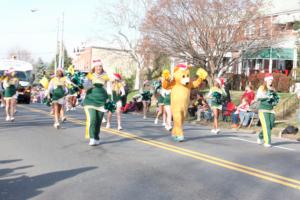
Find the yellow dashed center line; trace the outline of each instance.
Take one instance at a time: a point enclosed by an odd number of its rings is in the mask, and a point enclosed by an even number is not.
[[[298,180],[282,176],[265,171],[257,169],[236,163],[212,156],[199,152],[161,142],[150,139],[143,138],[128,132],[115,130],[101,127],[102,130],[111,134],[117,135],[124,138],[128,138],[142,143],[162,149],[176,153],[182,155],[198,160],[204,161],[225,168],[236,171],[266,180],[283,185],[289,187],[300,190],[300,181]],[[20,106],[28,110],[48,115],[50,115],[49,112],[44,111],[23,106]],[[84,121],[69,117],[68,116],[68,121],[77,124],[81,125],[85,125]]]

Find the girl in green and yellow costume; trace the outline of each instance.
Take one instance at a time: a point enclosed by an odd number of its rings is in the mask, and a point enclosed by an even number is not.
[[[259,106],[258,110],[259,114],[259,118],[262,126],[262,131],[259,133],[257,141],[258,144],[264,144],[265,147],[271,147],[271,131],[274,126],[275,122],[275,115],[274,108],[279,102],[279,97],[278,95],[272,86],[273,78],[272,74],[267,73],[265,76],[263,85],[259,87],[258,92],[257,90],[256,100],[259,101]]]
[[[149,109],[149,107],[151,104],[151,100],[152,94],[150,84],[148,80],[145,80],[143,85],[143,89],[141,93],[139,94],[142,96],[143,110],[143,119],[146,119],[147,117],[147,113]]]
[[[18,80],[15,76],[15,72],[14,69],[10,68],[6,73],[6,75],[3,79],[3,86],[4,90],[3,94],[6,108],[6,121],[14,121],[15,118],[14,117],[16,101],[16,95],[19,81]]]
[[[220,132],[220,129],[218,129],[218,120],[220,113],[222,110],[222,106],[223,100],[226,95],[226,93],[224,89],[224,79],[220,78],[216,78],[214,82],[214,86],[210,89],[209,94],[206,96],[210,99],[211,105],[210,105],[213,112],[214,118],[214,128],[210,131],[217,134]]]
[[[0,108],[5,107],[5,104],[3,94],[4,90],[3,87],[3,79],[5,78],[4,74],[0,74]]]
[[[113,76],[113,80],[109,82],[110,88],[110,89],[112,92],[112,94],[110,94],[110,97],[113,102],[116,106],[116,113],[118,130],[122,130],[121,121],[121,112],[122,102],[122,98],[125,94],[125,91],[124,86],[122,82],[122,78],[120,74],[116,73],[114,73]],[[108,111],[107,117],[107,121],[106,128],[110,128],[111,121],[112,115],[112,111]]]
[[[166,117],[165,126],[166,130],[171,131],[172,129],[172,120],[171,103],[171,88],[162,88],[162,94],[164,107],[165,119]],[[169,70],[164,70],[162,76],[163,77],[167,78],[165,79],[170,79],[170,75],[171,77]]]
[[[56,76],[50,80],[52,81],[49,82],[48,91],[48,95],[50,95],[52,100],[52,104],[54,111],[54,127],[58,129],[59,128],[60,128],[59,118],[61,117],[61,121],[63,122],[67,119],[66,118],[64,115],[64,109],[65,97],[68,93],[68,91],[67,87],[68,81],[66,77],[64,75],[63,69],[59,68],[58,68],[56,72]]]
[[[88,74],[84,86],[86,90],[86,95],[83,104],[84,104],[84,108],[86,115],[86,139],[90,138],[89,145],[94,146],[100,144],[100,137],[99,139],[100,129],[104,113],[106,111],[105,106],[108,99],[108,95],[105,86],[109,80],[108,76],[103,69],[103,66],[101,60],[94,60],[93,65],[92,72]]]
[[[166,116],[164,106],[164,101],[163,90],[161,82],[161,80],[160,79],[157,83],[156,81],[155,88],[155,92],[157,100],[158,107],[158,111],[155,119],[154,124],[158,124],[159,117],[162,115],[163,121],[162,125],[164,126],[166,125],[165,121],[166,123]]]

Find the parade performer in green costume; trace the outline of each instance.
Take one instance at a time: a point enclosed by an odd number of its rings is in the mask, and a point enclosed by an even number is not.
[[[48,95],[51,96],[53,109],[54,109],[54,127],[58,129],[59,128],[60,128],[59,118],[61,117],[61,122],[62,122],[66,121],[66,117],[64,115],[64,111],[65,97],[68,93],[68,91],[67,87],[68,81],[66,77],[65,78],[63,69],[59,68],[58,68],[56,72],[56,76],[53,78],[51,80],[48,87]]]
[[[264,80],[264,84],[260,86],[257,92],[256,99],[260,102],[259,105],[258,112],[259,110],[259,117],[262,127],[262,131],[259,133],[257,141],[258,144],[264,144],[264,147],[271,147],[271,131],[274,126],[275,118],[275,113],[273,108],[279,103],[279,97],[275,90],[272,86],[273,78],[272,74],[268,73],[265,76]]]
[[[214,128],[210,131],[217,134],[220,132],[220,129],[218,129],[218,120],[220,113],[222,110],[222,105],[223,101],[222,101],[226,95],[226,93],[224,89],[224,79],[220,78],[216,78],[214,82],[214,86],[210,89],[209,93],[207,96],[210,100],[211,106],[212,112],[213,110],[214,120]]]
[[[170,104],[171,106],[171,89],[163,89],[162,94],[163,92],[164,102],[164,106],[166,117],[166,121],[165,126],[166,130],[171,131],[172,129],[172,114]]]
[[[158,124],[159,117],[162,115],[163,122],[162,125],[165,126],[166,124],[166,115],[164,105],[164,101],[163,90],[161,82],[161,80],[159,80],[159,81],[155,83],[155,94],[157,95],[155,95],[157,99],[158,109],[157,114],[155,119],[154,124]]]
[[[106,113],[105,105],[108,99],[108,95],[105,86],[109,80],[108,76],[105,72],[101,60],[94,60],[93,63],[92,72],[88,74],[85,82],[84,86],[86,90],[86,94],[84,102],[83,102],[86,115],[86,133],[85,135],[88,140],[90,138],[89,145],[94,146],[100,144],[100,139],[99,137],[101,124],[103,117],[105,111]]]
[[[149,107],[151,104],[151,100],[152,94],[150,90],[151,90],[151,88],[150,84],[148,80],[145,80],[143,86],[143,91],[139,94],[142,96],[143,110],[143,119],[146,119],[147,117],[147,113],[149,109]]]
[[[125,91],[124,86],[122,82],[122,78],[120,74],[114,72],[112,81],[108,82],[111,84],[109,84],[112,92],[112,94],[110,94],[110,98],[116,106],[116,113],[118,130],[122,130],[121,121],[121,114],[122,100],[122,96],[126,95],[125,94]],[[110,128],[112,115],[112,111],[108,111],[107,116],[107,121],[106,128]]]
[[[6,108],[6,121],[14,121],[15,118],[14,117],[16,101],[16,94],[18,86],[19,81],[18,80],[15,76],[15,72],[13,68],[12,68],[7,71],[5,76],[3,79],[3,86],[4,90],[3,94]]]

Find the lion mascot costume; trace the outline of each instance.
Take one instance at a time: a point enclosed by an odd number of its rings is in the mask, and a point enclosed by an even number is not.
[[[184,122],[187,112],[190,99],[190,92],[192,88],[198,87],[207,76],[207,72],[203,69],[199,68],[196,73],[198,77],[195,81],[191,81],[190,76],[190,71],[188,66],[184,64],[177,64],[174,69],[173,78],[171,76],[169,72],[164,71],[163,76],[162,88],[167,89],[171,89],[171,110],[172,112],[174,125],[172,131],[172,136],[175,141],[180,142],[184,141],[183,126]]]

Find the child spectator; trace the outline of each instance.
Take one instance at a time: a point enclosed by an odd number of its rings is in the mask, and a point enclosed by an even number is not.
[[[239,126],[238,123],[239,119],[243,124],[241,125],[246,126],[247,126],[250,120],[249,115],[247,115],[248,110],[249,112],[249,104],[246,98],[243,98],[241,104],[237,107],[236,111],[232,114],[232,120],[233,124],[232,126],[233,128],[237,128]]]
[[[197,99],[195,103],[195,104],[197,107],[197,121],[200,121],[202,117],[203,118],[208,121],[210,121],[212,117],[211,112],[209,105],[205,99],[204,98],[203,94],[199,93],[198,95],[197,93]]]

